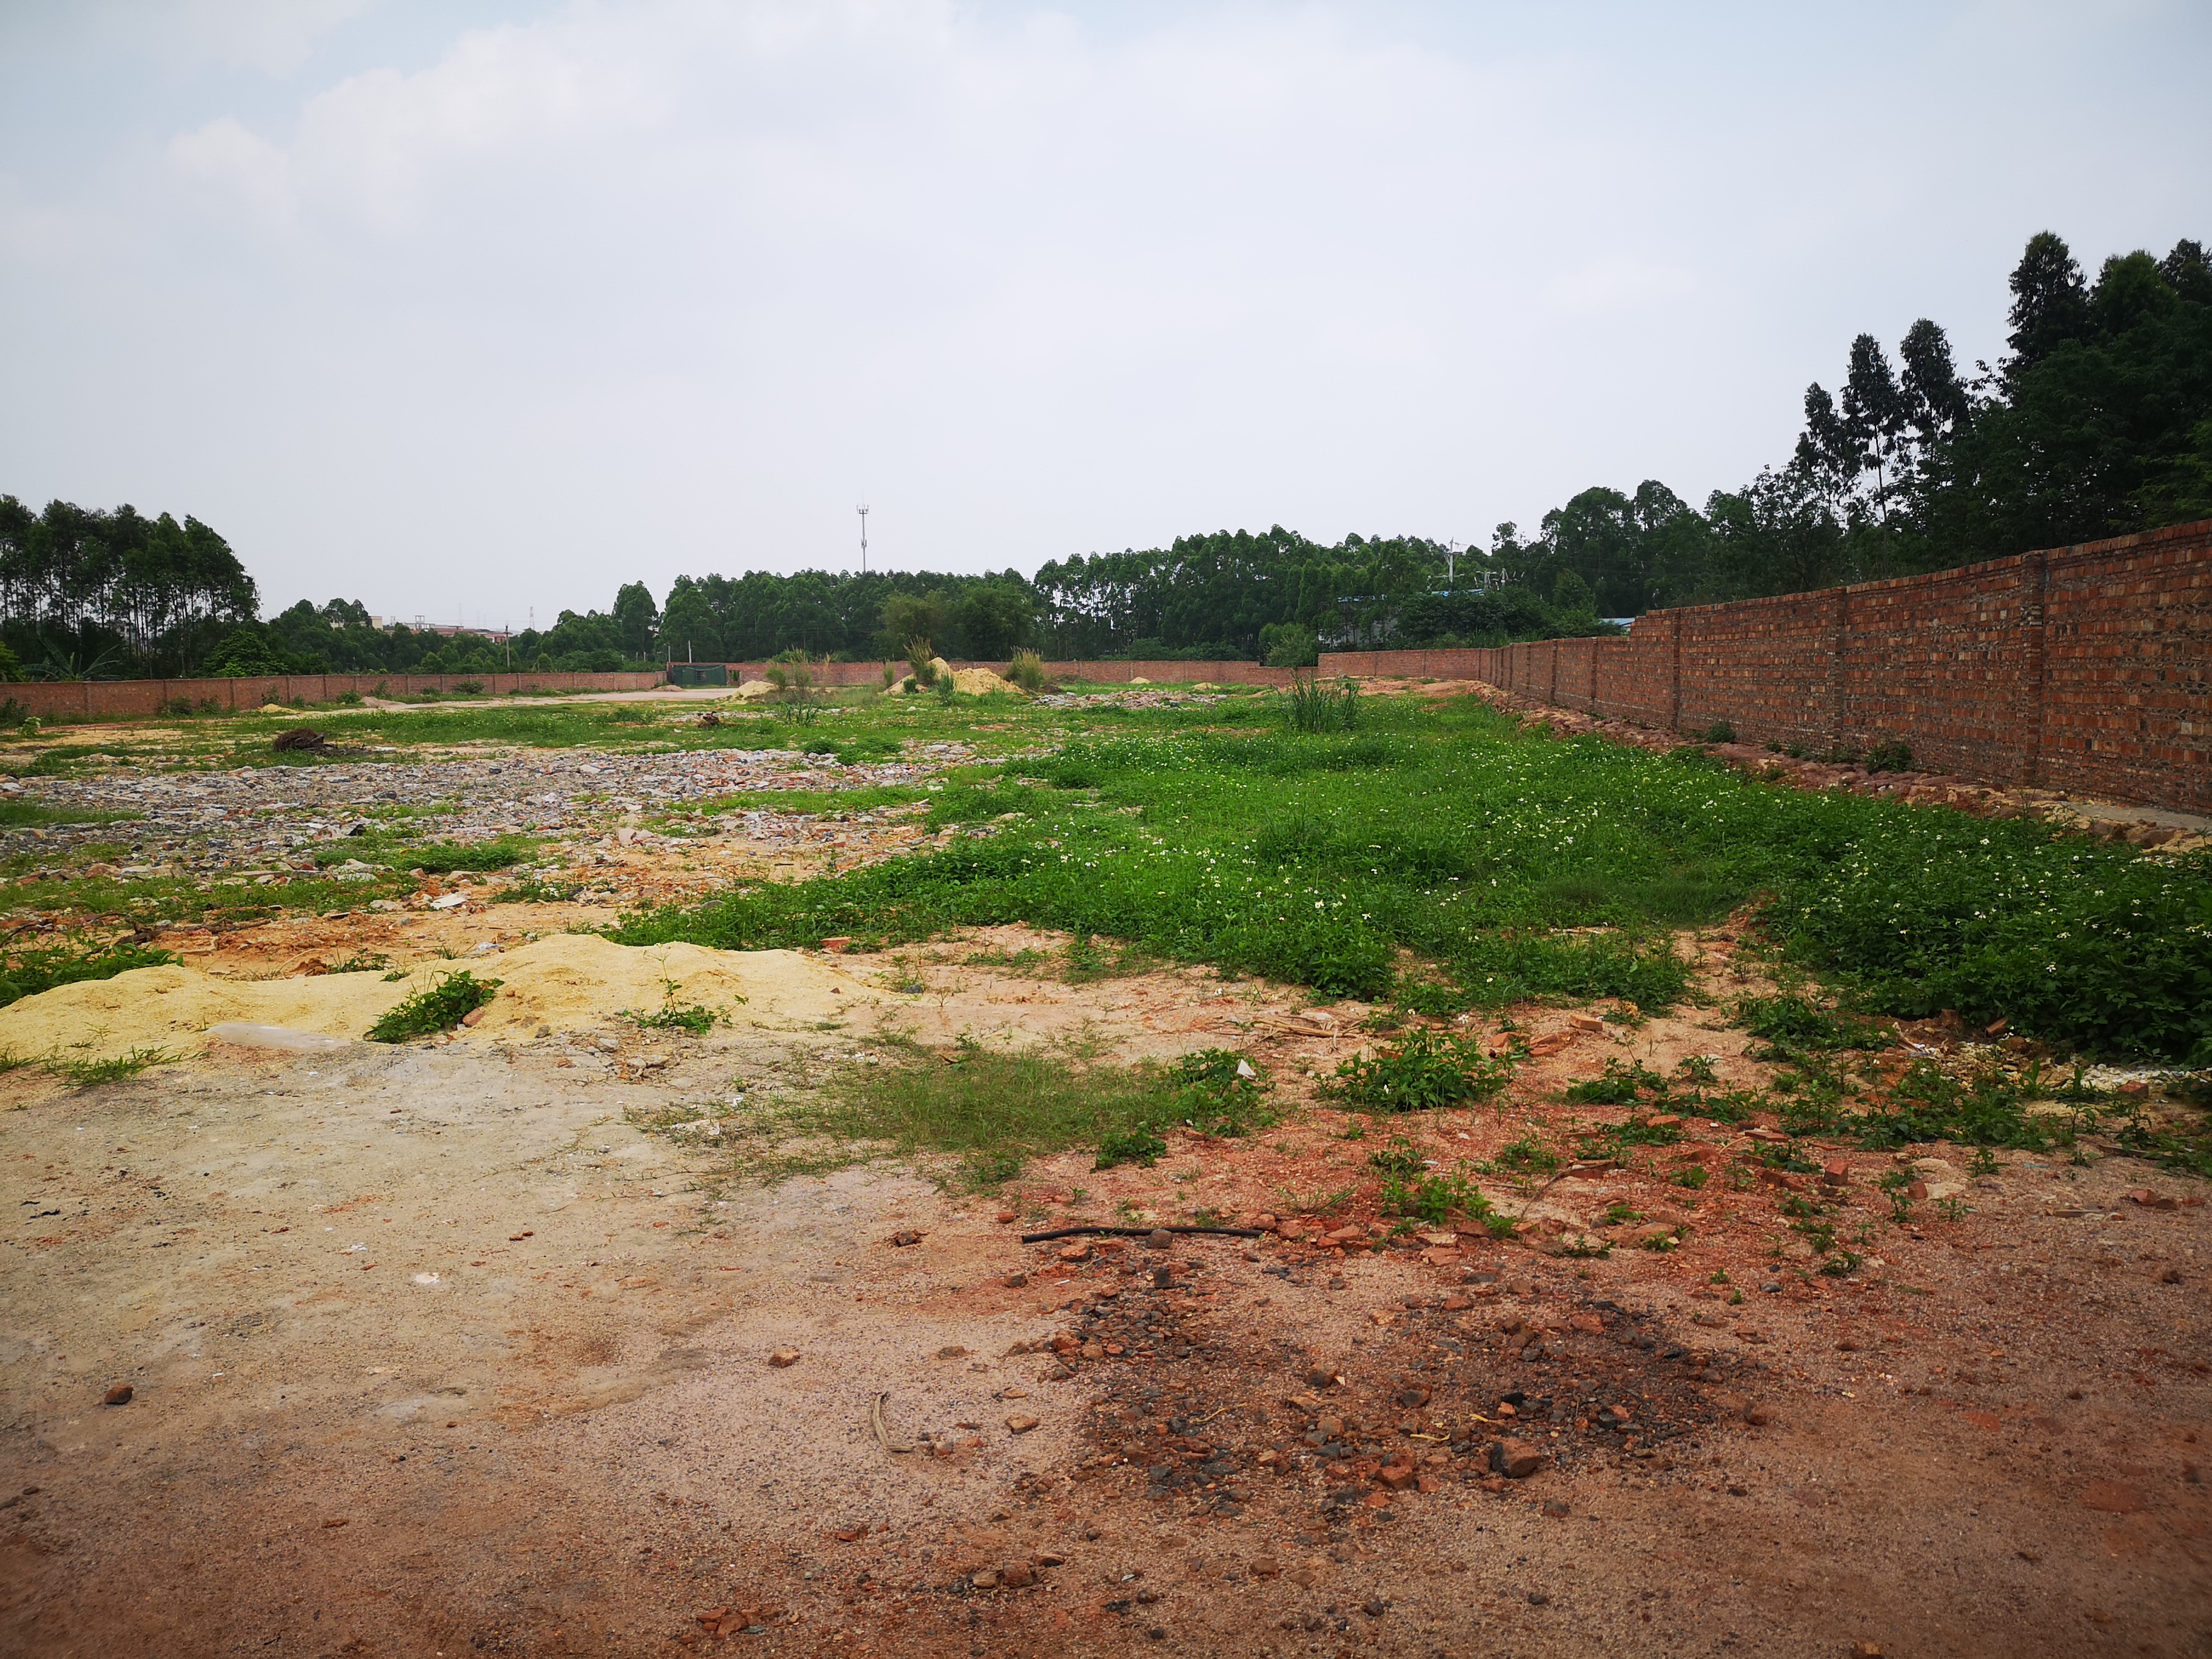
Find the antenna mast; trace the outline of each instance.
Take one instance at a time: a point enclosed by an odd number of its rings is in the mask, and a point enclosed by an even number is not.
[[[866,519],[871,508],[867,504],[859,504],[856,508],[860,522],[860,550],[863,574],[867,574],[867,554]]]

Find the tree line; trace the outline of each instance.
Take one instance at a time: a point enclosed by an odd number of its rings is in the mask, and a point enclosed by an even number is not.
[[[1613,621],[1663,606],[1722,602],[1923,571],[2212,516],[2212,264],[2197,242],[2109,257],[2092,282],[2057,234],[2032,237],[2011,276],[2007,356],[1963,371],[1941,325],[1917,320],[1890,351],[1870,333],[1850,343],[1836,389],[1808,387],[1794,453],[1697,508],[1653,479],[1629,492],[1594,486],[1545,514],[1532,535],[1501,523],[1484,549],[1419,537],[1348,536],[1326,545],[1279,526],[1182,537],[1167,548],[1101,552],[982,574],[811,571],[678,576],[663,605],[639,581],[619,586],[609,611],[568,612],[507,642],[372,625],[359,601],[303,602],[258,623],[256,586],[219,535],[198,520],[51,504],[42,514],[0,496],[0,671],[40,675],[607,670],[676,660],[752,661],[797,654],[853,660],[899,658],[921,641],[946,657],[999,660],[1025,647],[1057,659],[1253,659],[1295,666],[1327,648],[1469,644],[1617,631]]]
[[[252,619],[259,603],[256,585],[220,534],[195,518],[147,517],[127,506],[111,511],[87,510],[58,500],[37,514],[11,495],[0,495],[0,672],[12,678],[74,678],[180,672],[210,648],[227,629]]]

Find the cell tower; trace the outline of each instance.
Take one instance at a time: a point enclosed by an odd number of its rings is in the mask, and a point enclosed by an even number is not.
[[[860,504],[855,507],[860,520],[860,551],[863,574],[867,574],[867,554],[866,519],[871,508],[867,504]]]

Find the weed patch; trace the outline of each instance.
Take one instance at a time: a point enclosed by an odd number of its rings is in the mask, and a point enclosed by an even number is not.
[[[179,959],[172,952],[137,945],[105,946],[88,948],[66,946],[28,947],[9,952],[0,973],[0,1007],[61,985],[108,979],[123,972],[147,967],[173,965]]]
[[[1489,1059],[1476,1039],[1455,1037],[1421,1029],[1408,1033],[1395,1047],[1344,1061],[1325,1088],[1328,1093],[1356,1109],[1394,1112],[1422,1111],[1473,1104],[1498,1094],[1511,1077],[1510,1062]]]
[[[468,969],[442,974],[434,984],[410,996],[380,1018],[366,1034],[368,1041],[392,1043],[434,1035],[459,1025],[470,1013],[489,1003],[502,981],[496,980],[477,980]]]
[[[123,1054],[99,1060],[70,1060],[55,1057],[40,1063],[49,1074],[73,1088],[89,1088],[128,1079],[158,1065],[174,1063],[180,1056],[154,1048],[135,1047]]]

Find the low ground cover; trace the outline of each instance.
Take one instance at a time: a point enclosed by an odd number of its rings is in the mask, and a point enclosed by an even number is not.
[[[983,826],[988,835],[839,877],[740,890],[702,905],[632,915],[616,936],[632,944],[680,939],[732,948],[810,945],[834,933],[885,943],[921,939],[951,927],[1019,921],[1136,943],[1161,956],[1303,983],[1331,995],[1388,996],[1412,960],[1443,969],[1419,981],[1426,1008],[1503,1006],[1531,996],[1620,997],[1650,1007],[1679,1000],[1690,983],[1670,935],[1756,901],[1766,929],[1790,957],[1844,985],[1872,1012],[1918,1018],[1945,1009],[2087,1052],[2212,1060],[2212,859],[2162,859],[2016,822],[1782,788],[1736,775],[1691,749],[1668,757],[1524,729],[1471,699],[1439,708],[1370,698],[1356,735],[1299,733],[1251,702],[1199,722],[1171,714],[1153,728],[1085,733],[932,797],[933,826]]]

